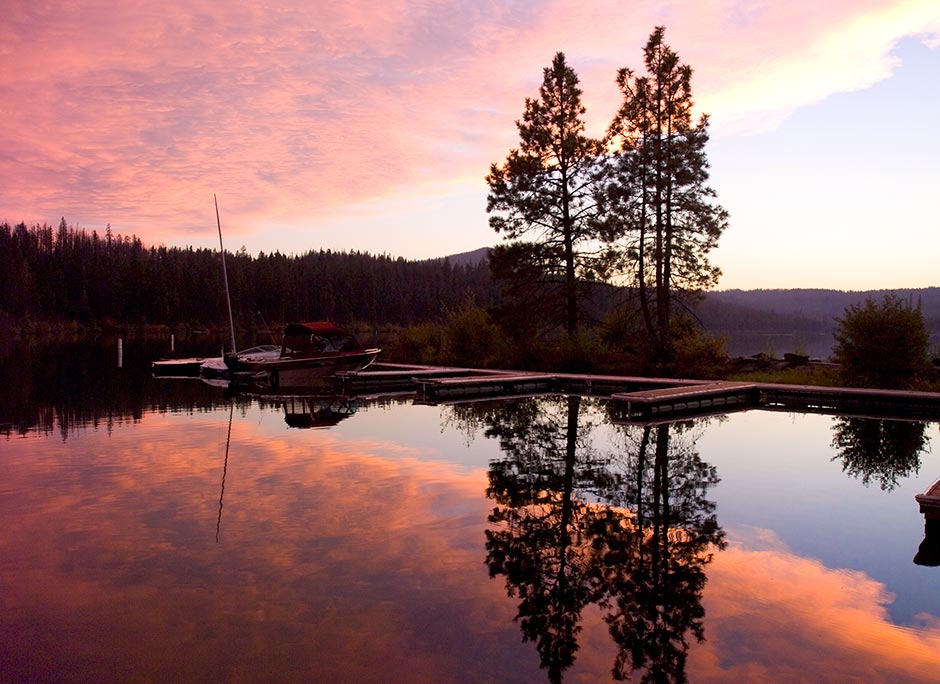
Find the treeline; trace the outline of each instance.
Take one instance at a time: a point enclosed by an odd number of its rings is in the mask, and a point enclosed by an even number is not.
[[[113,234],[109,226],[104,234],[68,226],[64,218],[56,229],[49,225],[0,224],[0,317],[11,323],[26,321],[68,321],[125,324],[227,324],[224,281],[219,251],[202,248],[146,247],[138,237]],[[312,251],[299,256],[261,253],[255,258],[242,250],[235,254],[227,253],[226,262],[236,325],[252,327],[258,322],[258,312],[271,324],[299,320],[330,319],[341,322],[365,321],[371,324],[408,324],[439,319],[446,312],[470,300],[487,307],[496,295],[486,262],[453,265],[446,259],[414,261],[356,252]]]

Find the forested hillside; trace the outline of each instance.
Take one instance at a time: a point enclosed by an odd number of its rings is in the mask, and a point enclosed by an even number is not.
[[[915,307],[920,305],[927,330],[940,331],[940,288],[858,291],[845,291],[818,289],[734,290],[709,292],[699,310],[699,315],[706,327],[713,329],[755,332],[828,332],[835,327],[834,319],[842,315],[848,306],[862,304],[868,296],[879,303],[888,293],[893,294]]]
[[[0,322],[67,321],[132,324],[160,324],[227,325],[221,261],[217,250],[169,247],[146,247],[139,238],[73,228],[63,221],[57,226],[0,223]],[[227,265],[237,326],[254,327],[259,321],[258,313],[272,323],[325,318],[343,322],[404,325],[437,320],[469,299],[487,307],[496,302],[498,287],[491,279],[486,248],[445,258],[417,261],[358,252],[312,251],[302,255],[229,253]],[[695,312],[705,329],[714,332],[829,333],[847,306],[862,303],[868,295],[879,301],[889,291],[847,292],[831,290],[792,289],[710,292]],[[940,288],[890,291],[922,308],[928,331],[940,333]],[[588,312],[595,323],[602,321],[609,308],[631,301],[629,290],[594,286]]]
[[[57,229],[48,225],[0,224],[0,318],[10,322],[30,320],[87,322],[227,324],[221,259],[217,250],[144,246],[139,238],[71,228],[63,220]],[[472,298],[482,305],[490,304],[493,294],[487,262],[452,265],[446,258],[416,262],[365,253],[320,251],[297,256],[262,253],[255,257],[242,252],[226,257],[237,326],[254,326],[260,313],[270,322],[327,318],[342,322],[363,321],[375,324],[404,324],[438,319],[444,311]]]

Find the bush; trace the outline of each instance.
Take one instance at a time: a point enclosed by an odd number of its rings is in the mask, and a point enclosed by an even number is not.
[[[657,350],[654,341],[650,340],[643,326],[639,311],[621,307],[607,316],[604,321],[600,337],[611,349],[618,349],[634,357],[637,364],[637,371],[648,375],[653,374],[680,377],[713,378],[721,377],[727,372],[728,360],[724,339],[711,336],[689,315],[679,314],[673,318],[671,325],[672,358],[666,363],[657,358]]]
[[[836,344],[833,357],[840,365],[844,383],[849,386],[903,389],[910,388],[927,369],[927,355],[928,337],[920,309],[905,304],[895,296],[888,294],[880,305],[869,297],[862,306],[854,305],[847,308],[842,317],[836,319],[838,326],[835,332]]]
[[[717,338],[704,331],[690,316],[676,317],[673,323],[673,335],[675,356],[672,365],[672,373],[678,377],[711,378],[722,377],[728,368],[728,358],[724,338]]]
[[[458,366],[475,367],[488,367],[499,364],[504,359],[506,343],[502,331],[491,319],[488,313],[484,308],[469,300],[456,309],[447,311],[443,331],[443,359],[447,362]]]
[[[394,340],[389,346],[385,359],[389,361],[427,365],[435,365],[440,363],[441,351],[443,344],[443,336],[439,326],[426,323],[406,327],[402,329]]]

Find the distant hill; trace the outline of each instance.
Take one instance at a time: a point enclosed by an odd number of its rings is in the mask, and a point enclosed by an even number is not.
[[[920,304],[928,330],[940,332],[940,288],[875,290],[861,292],[818,289],[733,290],[709,292],[699,314],[706,326],[727,329],[781,330],[800,331],[828,331],[834,328],[836,318],[841,316],[848,306],[863,304],[868,296],[879,302],[889,293],[909,302],[914,306]]]
[[[748,290],[734,289],[709,292],[695,313],[707,330],[734,333],[820,335],[830,336],[836,325],[835,319],[842,316],[847,306],[863,304],[867,296],[879,303],[887,293],[893,294],[915,306],[920,304],[927,329],[935,338],[940,337],[940,287],[917,289],[887,289],[863,291],[844,291],[828,289],[764,289]],[[464,264],[475,265],[486,259],[490,248],[483,248],[446,257],[453,265]],[[610,291],[597,303],[601,310],[622,298],[614,291]],[[603,310],[595,312],[597,318],[603,318]]]
[[[453,265],[470,265],[474,266],[487,259],[491,248],[487,247],[483,247],[472,251],[451,255],[444,257]]]

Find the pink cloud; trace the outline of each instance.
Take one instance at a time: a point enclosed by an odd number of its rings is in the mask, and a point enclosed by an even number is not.
[[[218,192],[233,240],[272,223],[310,228],[353,205],[395,196],[440,192],[452,182],[481,187],[488,164],[502,159],[517,139],[513,121],[521,115],[524,97],[535,95],[543,67],[562,49],[582,77],[593,132],[603,131],[619,100],[612,78],[618,66],[640,66],[640,50],[653,25],[666,23],[668,40],[695,69],[698,99],[716,118],[750,128],[769,125],[795,108],[841,90],[863,87],[891,72],[890,48],[903,34],[940,32],[936,3],[767,3],[712,0],[707,3],[500,3],[410,2],[290,3],[262,8],[250,3],[42,2],[15,0],[8,9],[8,30],[0,55],[2,126],[0,130],[0,220],[56,220],[60,215],[85,226],[112,225],[154,243],[206,232],[212,222],[211,195]]]
[[[796,556],[769,534],[770,543],[752,544],[742,539],[719,554],[709,568],[704,603],[707,613],[706,642],[692,651],[689,667],[699,682],[747,681],[756,684],[781,684],[805,682],[808,672],[813,672],[815,682],[890,681],[894,684],[928,682],[940,665],[940,632],[935,625],[917,629],[893,624],[886,607],[894,600],[883,584],[858,571],[828,568],[817,560]]]
[[[342,438],[339,433],[271,430],[252,414],[233,423],[219,545],[215,541],[227,415],[216,413],[185,416],[146,415],[130,429],[90,430],[70,437],[61,449],[35,449],[33,435],[5,443],[0,511],[8,522],[0,536],[0,569],[5,583],[0,604],[8,629],[0,653],[22,657],[43,652],[55,664],[92,681],[100,670],[101,643],[107,643],[114,668],[168,674],[200,681],[221,665],[257,672],[263,657],[274,672],[290,672],[299,680],[334,675],[373,682],[381,662],[383,681],[445,681],[457,669],[469,679],[499,672],[539,672],[533,644],[523,644],[515,616],[517,601],[506,597],[502,582],[486,578],[483,531],[492,502],[485,498],[486,473],[441,462],[409,444]],[[919,615],[919,628],[894,625],[886,609],[893,599],[883,585],[860,571],[832,568],[792,553],[768,531],[739,535],[707,565],[705,643],[692,643],[687,670],[691,681],[784,684],[807,681],[920,683],[934,679],[940,662],[940,627],[935,616]],[[584,610],[580,653],[566,681],[605,681],[616,653],[599,609]],[[411,598],[417,594],[426,613],[410,615]],[[323,583],[336,590],[325,597]]]

